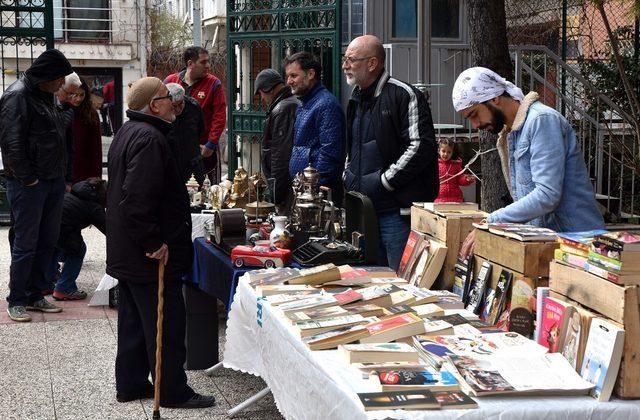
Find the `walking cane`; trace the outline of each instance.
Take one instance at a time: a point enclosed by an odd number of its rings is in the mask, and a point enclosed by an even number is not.
[[[154,404],[153,419],[156,420],[160,419],[160,398],[161,376],[162,354],[163,321],[164,291],[164,272],[165,266],[162,260],[159,260],[158,279],[159,280],[158,287],[157,327],[156,342],[156,354],[154,390]]]

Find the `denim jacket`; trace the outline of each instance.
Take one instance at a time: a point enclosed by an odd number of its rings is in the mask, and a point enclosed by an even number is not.
[[[555,110],[539,102],[537,93],[532,92],[525,97],[518,111],[510,133],[505,136],[504,130],[498,141],[498,147],[503,167],[503,172],[513,198],[513,203],[490,214],[487,221],[491,223],[500,222],[526,223],[563,232],[585,231],[604,228],[604,222],[596,202],[594,193],[574,130],[566,119]],[[506,157],[505,149],[509,150]]]

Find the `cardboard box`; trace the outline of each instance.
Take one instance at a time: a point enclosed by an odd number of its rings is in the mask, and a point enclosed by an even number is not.
[[[484,230],[477,229],[475,236],[475,244],[474,253],[487,259],[531,278],[549,276],[549,264],[554,258],[554,251],[560,245],[556,242],[524,242],[499,235],[494,234]]]
[[[625,340],[623,357],[614,392],[621,398],[640,398],[640,315],[639,286],[621,286],[579,269],[553,260],[550,266],[550,287],[552,291],[563,295],[587,308],[599,313],[623,325],[625,332]]]
[[[448,250],[441,277],[432,288],[451,290],[454,282],[455,270],[455,266],[460,248],[462,243],[470,232],[474,229],[473,223],[478,222],[485,218],[487,214],[482,212],[478,212],[476,217],[472,217],[455,213],[434,213],[427,210],[422,207],[414,205],[411,209],[411,228],[416,231],[428,234],[444,243]]]

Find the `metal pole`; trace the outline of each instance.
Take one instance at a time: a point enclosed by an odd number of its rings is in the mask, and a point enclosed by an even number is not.
[[[430,25],[429,21],[431,13],[431,0],[417,1],[417,80],[416,87],[424,93],[426,94],[426,85],[429,81],[430,44]]]
[[[46,49],[52,49],[55,47],[54,34],[53,4],[54,2],[46,1],[45,4],[44,18],[45,22],[45,31],[46,45]]]
[[[567,57],[567,25],[568,7],[567,0],[563,0],[562,7],[562,39],[561,56],[563,63],[566,63]],[[561,70],[561,88],[562,96],[565,97],[566,95],[566,75],[564,65]],[[565,102],[563,99],[561,108],[561,112],[564,116],[565,110]]]
[[[202,34],[201,15],[200,0],[192,0],[192,12],[193,36],[194,46],[202,46]]]

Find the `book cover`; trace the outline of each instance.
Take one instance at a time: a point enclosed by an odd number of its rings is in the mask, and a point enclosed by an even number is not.
[[[556,233],[559,243],[563,244],[582,250],[586,250],[588,251],[590,243],[593,241],[595,236],[603,234],[607,232],[606,230],[602,230],[595,230],[576,232],[560,232]]]
[[[405,343],[370,343],[366,344],[348,344],[338,346],[338,352],[350,363],[371,363],[394,362],[408,362],[417,363],[419,359],[416,349]]]
[[[515,279],[512,287],[511,304],[509,318],[509,331],[517,332],[526,337],[531,337],[533,330],[533,323],[534,319],[531,304],[532,299],[534,295],[534,284],[532,279],[524,277]]]
[[[495,290],[487,286],[485,293],[484,301],[482,305],[482,309],[480,315],[480,319],[483,321],[487,321],[489,317],[490,312],[494,304],[495,294]]]
[[[443,315],[439,316],[435,316],[429,317],[429,319],[435,321],[437,320],[446,322],[452,325],[453,326],[469,323],[468,319],[461,315],[456,313],[456,314]]]
[[[563,329],[562,346],[560,350],[562,354],[572,366],[577,371],[579,364],[580,345],[583,334],[587,334],[582,329],[582,319],[579,311],[572,306],[568,306],[565,312]]]
[[[409,235],[400,261],[397,273],[400,278],[406,278],[406,274],[408,266],[411,260],[413,255],[421,242],[423,241],[424,237],[423,235],[417,232],[412,230]]]
[[[626,231],[617,231],[613,232],[607,232],[596,236],[595,239],[600,242],[620,251],[635,251],[640,250],[640,234]]]
[[[582,249],[560,242],[559,249],[570,254],[571,254],[583,257],[588,257],[589,251],[588,249]]]
[[[425,325],[423,320],[413,313],[407,313],[389,317],[383,320],[365,325],[365,327],[370,335],[361,339],[361,343],[368,343],[387,342],[406,337],[407,337],[425,332]]]
[[[433,391],[434,396],[440,405],[442,409],[473,409],[478,407],[477,402],[462,391]]]
[[[550,229],[537,227],[535,226],[525,224],[505,223],[493,223],[488,224],[489,232],[499,235],[512,238],[521,241],[551,241],[555,242],[557,239],[556,232]]]
[[[348,311],[344,309],[339,306],[331,306],[323,308],[308,310],[306,311],[292,312],[285,314],[292,322],[309,321],[308,320],[329,318],[348,314]]]
[[[490,280],[492,265],[488,262],[484,262],[481,266],[474,285],[469,294],[469,302],[465,308],[476,314],[480,314],[483,302],[485,290]]]
[[[613,323],[601,318],[595,318],[591,322],[580,375],[595,386],[590,394],[599,401],[609,401],[615,381],[617,377],[623,350],[625,331],[621,328]]]
[[[491,325],[495,325],[504,309],[507,301],[513,275],[511,272],[503,269],[501,272],[495,291],[493,291],[494,297],[490,300],[487,299],[486,311],[485,309],[486,316],[485,321]]]
[[[405,409],[405,410],[414,409],[426,410],[427,409],[439,409],[440,405],[433,395],[430,390],[422,390],[418,391],[395,391],[371,393],[357,393],[365,411]]]
[[[623,267],[621,262],[607,257],[595,252],[591,251],[588,255],[589,262],[595,263],[599,265],[608,270],[610,270],[617,274],[621,271]]]
[[[544,304],[544,299],[549,296],[550,288],[541,286],[536,288],[536,305],[535,320],[534,341],[538,342],[538,341],[542,327],[543,312]]]
[[[360,315],[347,315],[343,316],[340,316],[318,320],[303,321],[295,324],[300,332],[301,337],[318,334],[318,333],[356,324],[361,324],[365,322],[365,318]]]
[[[333,295],[339,305],[343,305],[357,301],[362,299],[364,297],[358,291],[351,289],[347,290],[347,291]]]
[[[564,314],[569,304],[567,303],[551,297],[546,297],[543,306],[543,311],[541,333],[538,340],[538,343],[549,349],[549,352],[554,353],[559,351],[562,337],[562,329],[564,321]]]
[[[608,245],[598,241],[595,241],[591,243],[589,250],[590,252],[594,252],[609,258],[620,261],[622,253],[619,249],[609,246]]]
[[[287,279],[288,284],[296,284],[317,285],[336,280],[340,280],[340,272],[337,266],[332,263],[326,264],[299,270],[299,276]]]
[[[434,370],[430,371],[402,371],[404,370],[379,372],[377,375],[383,391],[389,391],[403,389],[409,389],[416,390],[425,388],[429,389],[448,390],[459,390],[459,384],[455,377],[449,372],[443,369],[438,372]]]

